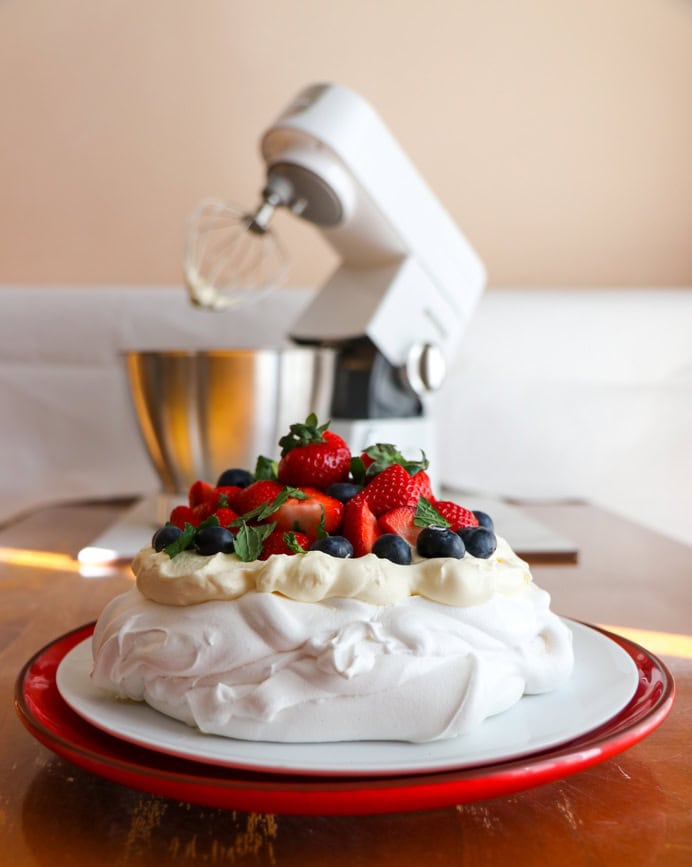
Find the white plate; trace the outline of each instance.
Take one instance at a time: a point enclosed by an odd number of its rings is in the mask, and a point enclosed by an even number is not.
[[[453,739],[422,744],[376,741],[305,744],[244,741],[203,734],[142,704],[118,701],[93,685],[89,675],[92,663],[90,638],[74,647],[59,664],[56,681],[61,696],[76,713],[98,728],[125,741],[174,756],[216,765],[264,772],[340,776],[380,776],[443,771],[507,761],[561,745],[600,726],[624,708],[634,694],[638,683],[638,671],[631,657],[611,639],[585,625],[569,621],[574,637],[575,667],[569,682],[558,691],[538,696],[526,696],[511,709],[485,721],[476,731]]]

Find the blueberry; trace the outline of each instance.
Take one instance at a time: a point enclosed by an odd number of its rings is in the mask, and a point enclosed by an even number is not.
[[[216,483],[217,487],[233,486],[243,488],[247,487],[255,480],[250,472],[244,469],[234,468],[230,468],[221,473]]]
[[[341,558],[345,558],[352,557],[354,552],[351,542],[343,536],[326,536],[311,543],[308,550],[313,551],[320,551],[334,557]]]
[[[195,535],[194,544],[196,550],[200,555],[209,556],[218,553],[232,553],[234,549],[234,538],[233,534],[229,529],[219,526],[213,526],[201,527]]]
[[[159,552],[175,541],[182,533],[181,529],[171,524],[166,524],[160,528],[154,533],[151,544],[154,549]]]
[[[393,533],[387,533],[378,537],[372,546],[372,551],[377,557],[389,560],[394,563],[402,565],[410,565],[412,557],[410,544],[402,537]]]
[[[326,491],[327,495],[336,499],[344,503],[351,499],[362,490],[363,487],[350,482],[338,482],[330,485]]]
[[[486,528],[494,532],[494,523],[491,517],[486,513],[482,511],[478,510],[474,510],[473,513],[477,520],[478,520],[479,526]]]
[[[478,527],[464,528],[457,532],[463,541],[469,554],[475,557],[483,559],[487,559],[495,552],[497,545],[497,540],[493,531],[483,526]]]
[[[449,557],[460,559],[465,555],[465,546],[460,536],[450,529],[434,526],[429,526],[424,528],[418,536],[417,545],[417,551],[421,556],[426,558]]]

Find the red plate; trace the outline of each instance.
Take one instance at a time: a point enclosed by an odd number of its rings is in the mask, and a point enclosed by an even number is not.
[[[93,632],[93,623],[61,636],[34,655],[21,670],[15,688],[15,704],[19,717],[30,733],[53,752],[82,768],[110,780],[152,794],[211,807],[280,814],[327,815],[353,815],[433,809],[508,794],[562,778],[610,758],[639,742],[661,724],[674,704],[674,680],[665,665],[646,649],[613,634],[591,626],[619,645],[632,659],[639,674],[639,684],[631,701],[606,724],[559,747],[516,760],[459,770],[394,777],[321,777],[249,772],[199,763],[162,754],[130,744],[97,729],[75,714],[60,696],[56,684],[56,670],[65,655]]]

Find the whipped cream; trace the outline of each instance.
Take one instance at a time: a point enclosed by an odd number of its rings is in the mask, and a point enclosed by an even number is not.
[[[315,550],[303,555],[275,555],[263,561],[242,562],[235,554],[218,554],[208,557],[187,550],[172,558],[151,548],[142,549],[134,558],[132,566],[140,590],[147,598],[166,605],[185,606],[213,600],[234,600],[249,592],[279,593],[294,601],[317,602],[333,598],[350,598],[377,605],[396,605],[414,594],[445,605],[465,607],[477,605],[489,600],[497,593],[510,596],[524,591],[532,580],[528,565],[514,553],[506,540],[498,536],[496,552],[488,559],[476,558],[467,553],[462,559],[446,558],[419,559],[411,565],[400,565],[372,554],[357,558],[337,558]]]
[[[501,543],[496,563],[464,558],[454,567],[439,559],[402,567],[367,556],[349,562],[323,556],[274,557],[262,563],[243,564],[222,554],[207,559],[181,553],[172,560],[146,549],[137,557],[138,586],[110,602],[99,618],[93,637],[93,683],[120,697],[146,702],[153,708],[208,733],[249,740],[312,742],[371,739],[425,741],[458,736],[517,703],[523,694],[553,691],[568,679],[573,663],[571,631],[549,608],[550,596],[532,582],[524,564]]]

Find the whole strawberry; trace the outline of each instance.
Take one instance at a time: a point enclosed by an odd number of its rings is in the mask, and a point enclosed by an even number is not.
[[[430,481],[426,472],[422,470],[412,475],[401,464],[393,464],[373,477],[367,484],[363,491],[365,499],[373,513],[378,517],[395,508],[404,506],[415,507],[421,497],[430,498]]]
[[[280,439],[279,444],[282,449],[277,474],[282,483],[295,487],[311,487],[324,491],[332,484],[346,481],[349,476],[351,454],[346,442],[338,435],[328,430],[329,422],[320,426],[314,413],[308,416],[304,423],[291,424],[288,434]]]

